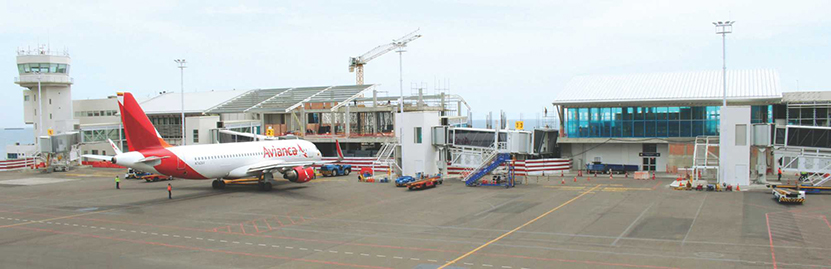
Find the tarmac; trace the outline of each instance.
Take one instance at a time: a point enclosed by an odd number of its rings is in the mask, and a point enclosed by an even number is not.
[[[31,171],[0,173],[0,263],[2,268],[497,268],[501,269],[556,268],[831,268],[831,226],[827,218],[831,208],[831,195],[809,195],[804,205],[778,204],[767,190],[732,192],[676,191],[667,187],[675,176],[662,175],[656,180],[637,180],[616,175],[612,180],[606,176],[574,178],[573,174],[531,178],[514,188],[486,187],[466,187],[461,181],[449,180],[436,188],[416,191],[397,188],[391,183],[362,183],[354,175],[317,179],[304,185],[282,181],[267,193],[250,186],[231,186],[221,190],[212,190],[210,181],[182,180],[151,182],[122,179],[120,191],[115,189],[114,175],[123,175],[124,170],[84,168],[63,173],[44,174]],[[167,199],[166,183],[173,185],[173,199]]]

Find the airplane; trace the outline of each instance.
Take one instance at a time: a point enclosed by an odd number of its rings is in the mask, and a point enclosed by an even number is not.
[[[117,94],[123,97],[123,102],[118,102],[128,147],[133,151],[121,152],[111,140],[109,142],[116,154],[112,156],[96,155],[81,155],[84,157],[101,160],[142,171],[160,174],[177,178],[202,180],[213,179],[212,186],[215,190],[226,187],[223,179],[236,179],[256,177],[259,189],[266,191],[271,189],[274,181],[274,173],[281,173],[284,179],[296,183],[305,183],[315,178],[314,169],[310,166],[343,161],[343,155],[339,144],[336,139],[338,161],[322,161],[321,153],[313,143],[302,139],[280,140],[272,140],[232,143],[171,146],[163,140],[131,93],[126,92]],[[264,135],[256,138],[266,138]]]

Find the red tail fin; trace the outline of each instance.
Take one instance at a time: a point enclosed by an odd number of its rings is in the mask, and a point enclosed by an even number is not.
[[[170,145],[160,138],[155,128],[137,102],[134,98],[131,93],[121,93],[118,95],[123,96],[123,104],[119,103],[120,110],[125,133],[129,149],[134,151],[153,148],[169,147]]]
[[[339,162],[344,160],[343,154],[338,140],[336,140],[336,148],[338,156],[338,160]]]

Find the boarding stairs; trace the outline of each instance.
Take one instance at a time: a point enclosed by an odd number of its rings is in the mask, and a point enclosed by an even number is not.
[[[383,143],[381,148],[376,155],[376,159],[372,161],[371,167],[374,173],[377,167],[378,168],[392,169],[394,167],[400,170],[397,163],[395,162],[394,155],[395,150],[399,143],[392,142],[394,143]]]
[[[806,176],[801,178],[801,183],[817,187],[821,186],[831,180],[831,149],[804,148],[800,147],[776,147],[774,153],[776,160],[782,159],[783,161],[781,168],[783,172],[794,173],[807,172]]]
[[[500,153],[497,151],[492,151],[490,155],[487,156],[479,166],[474,169],[463,178],[467,186],[476,186],[478,182],[482,177],[491,172],[498,167],[503,163],[511,159],[511,155],[508,153]]]
[[[719,163],[719,155],[716,154],[719,152],[719,137],[715,136],[697,136],[695,140],[693,158],[693,175],[706,174],[711,170],[715,172],[714,175],[718,175]]]

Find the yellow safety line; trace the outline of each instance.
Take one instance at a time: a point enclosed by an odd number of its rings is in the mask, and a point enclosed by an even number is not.
[[[558,206],[519,226],[484,244],[445,264],[437,269],[443,269],[448,266],[457,262],[471,255],[485,247],[497,241],[542,218],[559,209],[568,204],[597,189],[600,185],[596,186],[565,202]]]
[[[101,213],[112,211],[117,209],[114,208],[112,209],[111,209],[100,211],[91,212],[73,215],[53,218],[41,220],[32,221],[20,223],[0,226],[0,229],[5,228],[20,226],[37,223],[62,219],[72,218],[82,216]]]

